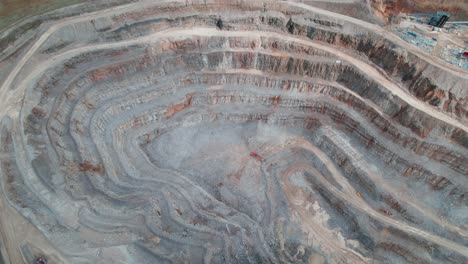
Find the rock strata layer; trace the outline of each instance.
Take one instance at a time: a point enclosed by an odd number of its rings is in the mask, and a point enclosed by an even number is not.
[[[0,104],[4,104],[0,126],[0,175],[2,191],[9,204],[41,231],[64,263],[460,263],[468,261],[467,192],[468,159],[466,75],[438,65],[427,58],[407,50],[401,43],[349,18],[296,3],[280,1],[174,1],[113,2],[106,5],[97,3],[76,14],[83,6],[69,7],[60,18],[57,13],[41,16],[34,30],[23,24],[16,25],[21,31],[5,31],[2,36]],[[41,245],[34,245],[34,250],[41,253]]]

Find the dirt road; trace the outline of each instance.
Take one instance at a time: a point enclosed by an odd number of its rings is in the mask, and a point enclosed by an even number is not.
[[[423,214],[423,215],[439,225],[459,234],[465,237],[468,237],[468,231],[455,226],[448,222],[443,220],[434,214],[416,201],[415,197],[408,197],[409,192],[402,192],[397,190],[385,181],[382,175],[372,165],[368,164],[360,152],[353,148],[348,137],[344,133],[330,127],[323,127],[322,129],[326,137],[336,144],[335,145],[343,151],[343,153],[348,153],[348,158],[354,166],[366,173],[369,178],[388,194],[398,194],[398,199],[404,201],[409,206]]]
[[[334,17],[358,25],[394,42],[415,54],[419,57],[427,62],[445,70],[449,71],[453,74],[468,80],[468,70],[449,64],[444,62],[440,59],[428,56],[422,51],[416,47],[406,42],[391,32],[384,29],[376,24],[372,24],[368,22],[351,17],[336,13],[301,3],[293,2],[287,2],[288,5],[299,7],[312,12]]]
[[[388,79],[372,66],[345,53],[334,47],[281,34],[262,31],[221,31],[214,28],[196,27],[191,29],[179,28],[175,28],[134,39],[118,42],[99,44],[73,49],[51,58],[37,66],[13,91],[7,89],[11,81],[20,68],[16,69],[11,74],[0,90],[0,105],[4,105],[7,111],[14,116],[18,101],[22,99],[24,94],[24,90],[30,80],[37,78],[44,70],[54,65],[61,64],[63,60],[79,54],[87,52],[128,46],[139,43],[154,42],[163,39],[174,37],[207,36],[248,37],[254,38],[267,37],[277,37],[289,42],[294,42],[328,52],[353,65],[372,79],[390,91],[393,95],[398,97],[413,107],[435,118],[468,132],[468,126],[421,101],[402,89],[392,81]],[[23,59],[23,65],[34,52],[32,48]],[[39,45],[33,45],[37,49]],[[12,106],[11,102],[16,102]]]
[[[313,167],[309,164],[306,163],[294,164],[294,170],[287,170],[285,174],[282,175],[282,181],[286,181],[291,173],[298,170],[307,170],[312,172],[312,173],[323,186],[335,196],[338,197],[355,208],[355,209],[364,213],[375,219],[400,230],[426,240],[454,251],[468,258],[468,249],[463,246],[439,236],[434,235],[410,225],[383,215],[372,208],[362,199],[357,196],[341,191],[334,186],[322,175]]]
[[[393,94],[411,106],[441,121],[461,129],[466,132],[468,128],[466,124],[454,119],[412,96],[382,74],[372,66],[339,50],[335,47],[282,34],[263,31],[222,31],[212,27],[174,28],[149,35],[125,41],[90,45],[70,50],[37,64],[31,72],[25,74],[24,78],[15,82],[25,65],[31,60],[38,50],[56,31],[65,26],[116,12],[123,12],[133,8],[138,9],[145,5],[153,5],[152,0],[109,9],[63,20],[50,27],[32,46],[24,55],[5,80],[0,87],[0,104],[6,113],[14,117],[19,115],[18,110],[26,90],[47,69],[55,65],[60,65],[67,59],[80,54],[93,51],[125,47],[135,44],[155,42],[170,38],[213,37],[211,36],[244,37],[260,40],[261,37],[275,37],[287,42],[293,42],[327,52],[340,58],[343,62],[351,64]],[[454,242],[422,230],[384,215],[376,211],[355,195],[355,191],[344,176],[340,174],[329,158],[312,145],[300,141],[300,146],[314,152],[325,164],[337,182],[342,186],[342,190],[337,188],[328,182],[324,177],[308,164],[299,165],[286,172],[285,177],[297,170],[310,170],[330,192],[351,204],[357,210],[369,215],[373,218],[386,224],[445,247],[468,257],[468,249]],[[0,237],[7,242],[2,252],[7,252],[10,263],[21,263],[23,257],[18,250],[27,240],[43,246],[45,251],[54,252],[40,232],[13,209],[7,205],[4,197],[0,195]],[[426,56],[404,41],[375,25],[348,17],[302,4],[290,2],[286,4],[303,8],[314,12],[333,16],[357,24],[388,38],[418,55],[431,63],[440,67],[448,68],[447,64],[441,64],[435,59]],[[450,69],[453,73],[468,79],[465,71]],[[258,46],[254,52],[269,53]],[[233,52],[241,49],[232,49]]]
[[[261,153],[267,157],[270,154],[278,153],[285,148],[292,148],[294,147],[307,149],[317,155],[329,171],[333,174],[333,177],[342,188],[342,190],[331,184],[324,176],[308,163],[296,163],[287,169],[280,175],[281,181],[292,190],[289,181],[289,176],[298,171],[303,170],[310,171],[326,189],[333,193],[333,195],[352,205],[355,209],[364,213],[375,219],[393,227],[446,248],[454,251],[468,258],[468,249],[464,246],[439,236],[430,233],[382,214],[371,207],[361,198],[356,195],[356,190],[350,184],[344,175],[341,174],[330,159],[319,149],[303,138],[296,138],[279,145],[272,145],[266,149],[261,150]],[[289,191],[285,189],[285,194]]]

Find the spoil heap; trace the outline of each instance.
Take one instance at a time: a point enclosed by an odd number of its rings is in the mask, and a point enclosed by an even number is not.
[[[7,202],[39,229],[51,245],[25,244],[36,251],[66,263],[308,263],[370,263],[374,261],[424,263],[466,262],[468,256],[466,227],[468,156],[466,93],[466,72],[448,66],[441,70],[441,62],[406,48],[405,43],[367,23],[297,3],[278,1],[145,1],[99,9],[79,16],[71,16],[83,6],[66,9],[70,17],[57,19],[54,13],[34,30],[17,25],[16,31],[5,31],[2,38],[0,102],[3,116],[0,127],[0,180]]]

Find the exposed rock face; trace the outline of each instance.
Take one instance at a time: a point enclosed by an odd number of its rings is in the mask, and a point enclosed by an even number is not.
[[[453,19],[460,20],[466,20],[468,17],[468,3],[463,0],[433,0],[429,1],[425,0],[369,0],[376,14],[383,18],[387,19],[393,15],[397,15],[401,12],[412,13],[434,12],[438,10],[446,11],[450,13]]]
[[[5,106],[0,127],[0,176],[2,189],[8,202],[44,234],[57,252],[42,249],[45,256],[49,253],[66,263],[462,263],[468,260],[466,219],[468,159],[466,76],[439,67],[428,59],[406,50],[401,44],[352,20],[295,3],[284,2],[164,1],[143,1],[58,20],[51,25],[44,24],[23,36],[3,35],[1,103]],[[223,30],[219,30],[219,18],[223,23]]]

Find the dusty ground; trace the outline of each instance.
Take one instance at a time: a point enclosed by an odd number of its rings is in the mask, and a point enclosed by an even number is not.
[[[279,1],[251,2],[167,0],[157,1],[113,2],[113,7],[96,4],[78,16],[81,6],[68,9],[61,19],[54,12],[40,16],[44,22],[32,30],[19,23],[1,33],[0,76],[0,176],[2,191],[0,199],[0,263],[28,263],[41,254],[53,263],[464,263],[468,257],[467,205],[468,145],[466,71],[420,50],[374,22],[371,1],[329,1],[335,6],[324,9],[325,1]],[[351,8],[337,8],[336,4],[347,4]]]
[[[64,1],[62,0],[37,0],[33,1],[23,0],[3,0],[0,3],[0,30],[5,28],[16,22],[26,18],[32,16],[47,12],[56,9],[70,5],[82,2],[83,1],[73,0]]]
[[[43,236],[39,230],[16,211],[7,204],[3,195],[0,199],[0,210],[2,213],[2,217],[0,217],[0,231],[2,259],[3,263],[30,263],[34,256],[41,255],[47,256],[53,263],[65,263],[59,252],[51,246],[48,240]],[[20,248],[25,248],[24,252],[19,251]],[[29,250],[32,254],[27,254]]]

